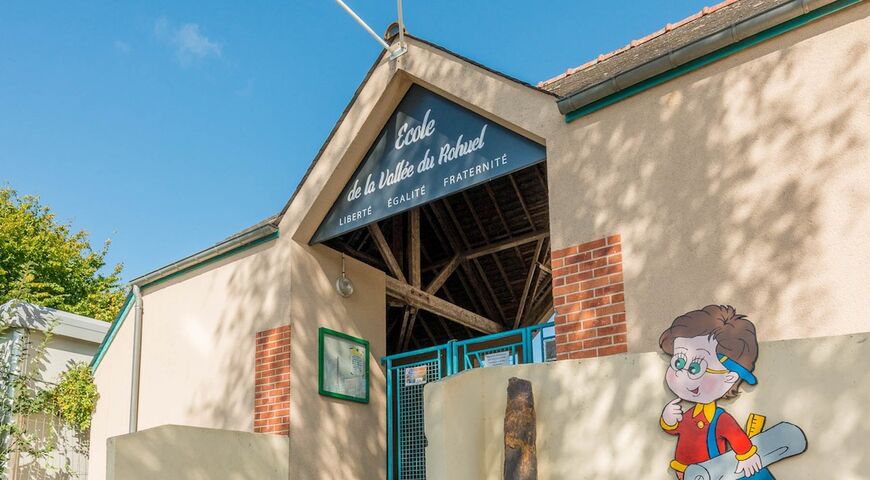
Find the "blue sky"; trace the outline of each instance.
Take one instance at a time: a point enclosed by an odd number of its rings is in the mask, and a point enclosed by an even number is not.
[[[184,2],[180,1],[120,2],[4,2],[0,7],[0,181],[23,193],[39,195],[63,220],[91,233],[95,245],[111,237],[110,263],[124,262],[125,281],[206,247],[281,210],[381,48],[331,0],[295,0],[282,2]],[[537,1],[404,0],[407,31],[527,82],[537,83],[700,10],[706,3],[694,0]],[[395,18],[395,1],[346,1],[379,33]]]

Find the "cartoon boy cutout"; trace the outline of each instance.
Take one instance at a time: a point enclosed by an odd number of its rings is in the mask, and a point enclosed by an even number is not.
[[[758,347],[754,325],[744,316],[739,314],[730,306],[709,305],[700,310],[691,311],[676,318],[670,327],[662,333],[659,343],[663,351],[672,356],[666,375],[666,384],[677,397],[666,405],[659,421],[665,432],[678,437],[674,460],[670,463],[680,480],[688,465],[703,462],[726,452],[728,448],[734,451],[738,461],[735,473],[742,473],[745,477],[759,480],[774,479],[768,470],[763,467],[756,447],[732,416],[716,405],[716,400],[737,397],[742,381],[754,386],[756,379],[752,373],[758,356]],[[680,401],[694,402],[694,406],[683,412]]]

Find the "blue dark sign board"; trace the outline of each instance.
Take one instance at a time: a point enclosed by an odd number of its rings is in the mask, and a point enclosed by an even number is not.
[[[312,238],[311,243],[319,243],[383,219],[540,162],[546,158],[544,147],[417,85],[413,85],[389,119],[373,145]]]

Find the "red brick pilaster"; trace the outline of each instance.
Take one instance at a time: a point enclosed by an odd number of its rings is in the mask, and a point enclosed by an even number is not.
[[[289,435],[290,414],[290,326],[288,325],[256,333],[255,370],[255,382],[254,433],[271,433],[285,435]]]
[[[626,325],[624,299],[624,286],[620,235],[613,235],[598,240],[552,252],[554,306],[556,311],[555,324],[557,360],[594,357],[627,352]]]

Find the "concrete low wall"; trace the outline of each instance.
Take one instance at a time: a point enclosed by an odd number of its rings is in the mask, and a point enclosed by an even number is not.
[[[514,376],[532,381],[537,415],[538,478],[551,480],[566,479],[674,479],[668,465],[674,451],[675,439],[660,430],[659,417],[664,404],[674,398],[663,382],[668,359],[661,353],[640,353],[577,361],[472,370],[425,387],[425,427],[428,440],[427,463],[428,480],[466,480],[503,479],[503,423],[508,379]],[[864,411],[870,399],[870,372],[867,367],[870,356],[870,333],[843,336],[762,343],[755,387],[742,387],[743,392],[736,400],[720,402],[742,425],[751,411],[767,416],[767,428],[783,420],[801,426],[810,444],[805,454],[776,463],[770,470],[778,479],[835,478],[842,480],[870,479],[870,456],[866,455],[870,437],[870,418]]]
[[[108,439],[107,480],[230,480],[255,479],[260,480],[287,480],[289,476],[289,438],[282,436],[172,425],[166,425]]]

